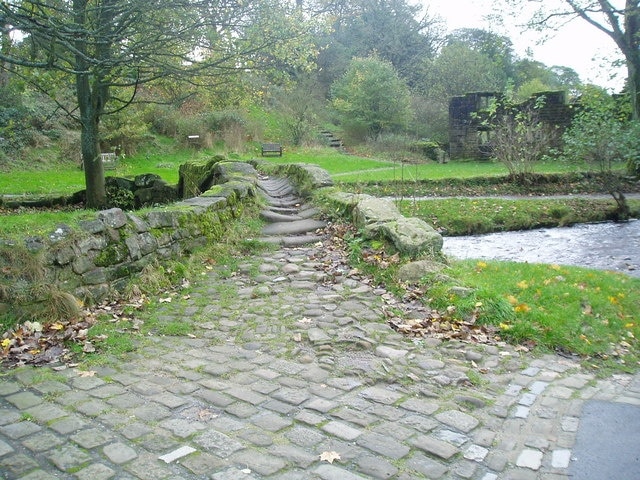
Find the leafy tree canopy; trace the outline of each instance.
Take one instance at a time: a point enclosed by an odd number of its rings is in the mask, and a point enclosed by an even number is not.
[[[353,59],[346,73],[332,85],[332,105],[338,113],[344,125],[353,132],[375,136],[383,132],[394,132],[403,130],[407,125],[411,117],[409,89],[390,63],[375,56],[364,58],[357,58]]]
[[[375,53],[380,58],[392,63],[397,72],[411,84],[416,83],[420,73],[417,68],[425,58],[433,58],[443,37],[442,25],[436,18],[422,12],[422,6],[413,5],[404,0],[343,0],[341,1],[325,2],[327,18],[332,27],[331,33],[320,42],[326,47],[321,51],[318,62],[323,75],[323,81],[330,84],[345,71],[353,57],[366,57]]]
[[[134,101],[141,85],[168,78],[179,78],[192,84],[208,84],[226,81],[237,74],[253,70],[283,71],[283,58],[291,69],[308,64],[314,54],[308,34],[311,29],[308,22],[294,4],[272,0],[247,1],[229,0],[52,0],[45,1],[13,0],[0,3],[0,24],[3,32],[0,55],[2,65],[12,64],[18,68],[15,73],[23,76],[38,89],[56,98],[58,85],[73,83],[76,100],[73,104],[60,103],[79,120],[82,134],[82,153],[89,207],[99,207],[105,204],[104,173],[99,154],[99,124],[102,116],[126,107]],[[24,39],[19,47],[9,44],[7,32],[19,31]]]

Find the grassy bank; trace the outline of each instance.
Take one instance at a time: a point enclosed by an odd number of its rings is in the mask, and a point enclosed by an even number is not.
[[[399,201],[398,205],[403,215],[421,218],[445,235],[454,236],[489,233],[503,231],[512,231],[551,227],[565,226],[580,223],[598,222],[610,219],[615,208],[613,199],[596,199],[576,198],[554,199],[535,198],[513,200],[493,198],[453,198],[449,199],[427,200],[418,201],[410,200]],[[629,204],[636,217],[640,215],[640,200],[630,200]]]

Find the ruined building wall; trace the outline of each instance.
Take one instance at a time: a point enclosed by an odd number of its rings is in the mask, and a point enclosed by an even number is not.
[[[501,94],[494,92],[476,92],[452,98],[449,105],[449,150],[450,158],[455,159],[465,158],[472,159],[488,159],[491,154],[491,130],[484,122],[487,110],[493,101],[499,100]],[[555,129],[558,141],[561,135],[570,123],[573,116],[573,107],[566,103],[565,92],[560,91],[556,92],[540,92],[519,106],[524,110],[532,106],[541,95],[545,97],[544,105],[536,110],[540,120]]]

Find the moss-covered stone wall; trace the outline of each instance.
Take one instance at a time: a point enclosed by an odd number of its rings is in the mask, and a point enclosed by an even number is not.
[[[125,288],[131,277],[149,264],[188,255],[195,249],[223,237],[227,224],[240,216],[245,206],[255,201],[257,173],[249,164],[242,164],[242,175],[229,175],[222,184],[213,185],[199,196],[185,199],[172,205],[133,213],[116,208],[97,212],[94,218],[82,221],[76,226],[60,225],[47,236],[26,238],[21,242],[0,241],[0,314],[5,310],[20,308],[16,303],[34,303],[48,301],[42,285],[55,286],[57,290],[68,293],[85,302],[98,302]],[[216,168],[224,168],[236,171],[232,162],[222,162]],[[34,269],[39,275],[24,275]]]

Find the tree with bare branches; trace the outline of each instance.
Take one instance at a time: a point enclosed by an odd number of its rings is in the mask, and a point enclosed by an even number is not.
[[[529,22],[529,27],[539,29],[557,29],[567,22],[573,19],[581,19],[607,35],[614,41],[617,47],[624,57],[627,69],[627,86],[630,98],[632,115],[634,120],[640,120],[640,0],[557,0],[541,2],[540,0],[503,0],[512,6],[521,7],[525,3],[539,5],[538,9]]]

